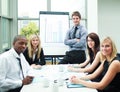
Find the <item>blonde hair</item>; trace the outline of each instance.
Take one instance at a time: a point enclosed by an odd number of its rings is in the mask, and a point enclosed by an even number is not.
[[[39,36],[36,34],[34,34],[30,36],[28,43],[28,54],[31,59],[33,57],[33,53],[34,49],[33,50],[32,42],[33,38],[37,37],[39,41],[37,54],[37,59],[40,58],[41,48],[41,42]]]
[[[102,41],[101,46],[102,44],[107,42],[111,44],[112,48],[112,52],[110,58],[110,62],[115,58],[117,54],[117,50],[115,44],[111,38],[109,37],[107,37]],[[101,51],[101,55],[100,58],[101,56],[101,61],[105,61],[106,59],[106,58],[102,53]]]

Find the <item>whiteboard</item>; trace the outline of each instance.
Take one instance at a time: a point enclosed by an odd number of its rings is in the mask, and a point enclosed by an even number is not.
[[[66,33],[69,28],[69,13],[67,12],[54,12],[40,11],[39,15],[40,21],[40,29],[39,27],[40,31],[40,34],[41,44],[43,48],[45,56],[46,55],[65,55],[65,53],[68,49],[68,45],[67,47],[64,43],[64,41],[66,34]]]

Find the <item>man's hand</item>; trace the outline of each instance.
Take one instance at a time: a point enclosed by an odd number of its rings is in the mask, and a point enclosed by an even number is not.
[[[25,76],[27,77],[23,79],[22,82],[23,85],[26,85],[31,83],[34,77],[32,76]]]

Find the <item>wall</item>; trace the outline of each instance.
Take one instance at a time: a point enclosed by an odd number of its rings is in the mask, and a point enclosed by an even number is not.
[[[98,31],[98,12],[97,14],[98,10],[97,5],[97,0],[87,0],[87,28],[89,33],[92,32],[93,32],[97,33]]]
[[[120,22],[119,24],[120,20],[120,0],[98,0],[98,33],[101,39],[102,39],[107,36],[113,37],[111,38],[114,40],[118,50],[119,53],[120,51],[120,42],[119,44],[120,40],[119,42],[120,37],[119,39],[120,31]]]

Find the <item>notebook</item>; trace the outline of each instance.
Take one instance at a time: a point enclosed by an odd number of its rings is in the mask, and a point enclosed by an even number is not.
[[[81,84],[77,84],[67,83],[66,86],[67,84],[67,88],[78,88],[85,87],[85,86]]]

